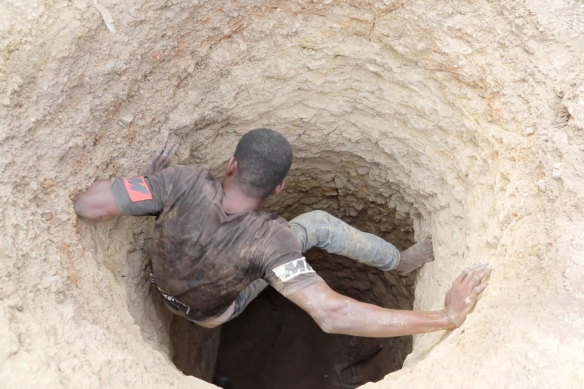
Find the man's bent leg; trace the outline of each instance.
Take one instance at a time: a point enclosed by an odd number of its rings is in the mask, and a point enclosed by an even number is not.
[[[342,255],[353,259],[361,263],[386,271],[395,269],[400,262],[400,253],[395,246],[375,235],[360,231],[326,212],[317,210],[300,215],[289,222],[290,228],[300,243],[302,253],[314,246],[321,248],[330,253]]]

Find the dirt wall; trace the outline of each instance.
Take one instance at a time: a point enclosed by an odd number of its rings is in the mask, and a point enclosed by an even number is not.
[[[111,16],[116,33],[110,31],[94,2],[77,0],[37,0],[0,4],[0,199],[2,206],[0,253],[0,385],[6,387],[213,387],[205,382],[182,375],[170,361],[169,316],[150,294],[144,274],[144,253],[151,221],[126,218],[95,224],[77,220],[71,201],[96,178],[137,174],[153,150],[169,139],[179,142],[176,162],[202,164],[220,173],[241,134],[254,127],[270,126],[283,132],[295,147],[295,160],[287,191],[268,205],[286,217],[310,209],[332,209],[343,218],[363,221],[362,228],[386,223],[384,218],[358,218],[363,209],[378,208],[398,219],[413,218],[416,238],[432,235],[437,259],[418,274],[415,308],[440,310],[445,290],[458,273],[472,262],[489,261],[494,269],[486,294],[460,330],[418,336],[403,369],[366,388],[413,387],[550,387],[580,387],[584,385],[584,274],[582,270],[584,167],[584,7],[580,0],[492,2],[343,1],[339,2],[284,1],[99,1]]]

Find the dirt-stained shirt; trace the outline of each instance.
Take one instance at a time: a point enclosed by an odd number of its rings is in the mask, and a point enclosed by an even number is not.
[[[152,249],[152,268],[158,286],[167,294],[190,306],[192,319],[202,321],[218,316],[226,310],[245,287],[258,278],[262,278],[282,294],[286,296],[322,280],[303,259],[299,245],[284,219],[272,213],[251,211],[227,214],[222,207],[224,193],[220,182],[214,178],[208,170],[192,166],[174,166],[148,176],[113,180],[112,189],[118,208],[123,215],[156,215]]]

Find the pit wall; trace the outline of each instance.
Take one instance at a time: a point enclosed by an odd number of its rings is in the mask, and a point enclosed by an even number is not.
[[[176,161],[201,164],[220,172],[242,132],[258,126],[271,126],[283,132],[295,146],[296,160],[282,212],[297,212],[311,206],[324,209],[337,197],[339,214],[351,217],[372,203],[413,219],[417,238],[432,235],[437,260],[419,272],[415,308],[441,309],[444,293],[458,273],[473,262],[488,261],[494,267],[488,290],[462,329],[414,337],[414,349],[402,370],[364,388],[415,387],[547,387],[583,387],[584,273],[577,265],[583,249],[584,129],[584,10],[580,1],[457,2],[345,1],[340,3],[231,1],[99,2],[111,12],[117,32],[111,34],[92,1],[36,1],[0,5],[0,198],[2,202],[0,292],[0,380],[5,387],[213,387],[178,372],[169,360],[168,317],[149,295],[142,260],[150,221],[123,218],[93,225],[76,219],[71,201],[96,178],[137,174],[153,150],[168,139],[180,141]]]

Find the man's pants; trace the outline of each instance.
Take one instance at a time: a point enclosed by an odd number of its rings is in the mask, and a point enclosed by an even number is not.
[[[323,211],[317,210],[300,215],[289,222],[291,230],[297,239],[303,252],[313,247],[318,247],[330,253],[345,256],[367,265],[372,266],[384,271],[392,270],[399,264],[400,254],[396,247],[375,235],[363,232],[351,226],[337,218]],[[268,286],[267,282],[262,279],[258,279],[245,288],[236,298],[233,314],[227,319],[230,320],[240,315],[251,301],[257,297],[260,292]]]

